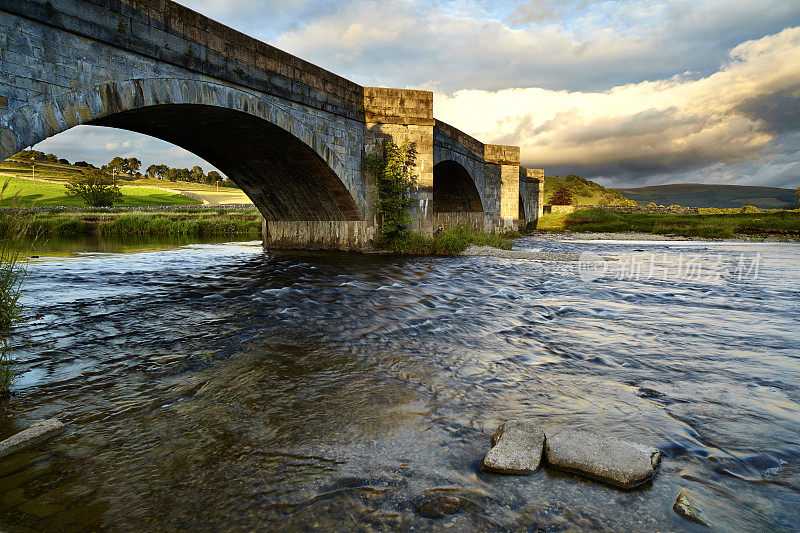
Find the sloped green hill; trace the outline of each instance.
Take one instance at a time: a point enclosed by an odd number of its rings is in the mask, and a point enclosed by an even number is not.
[[[674,184],[633,188],[613,189],[641,205],[646,205],[651,202],[661,205],[676,205],[694,207],[738,208],[748,204],[763,209],[780,209],[796,204],[797,200],[794,189],[753,186],[719,185],[704,184]]]
[[[573,196],[574,204],[579,205],[634,205],[623,194],[613,189],[606,188],[597,183],[573,174],[563,177],[564,178],[545,176],[544,193],[545,204],[549,204],[549,199],[555,190],[561,186],[565,186],[569,189]]]

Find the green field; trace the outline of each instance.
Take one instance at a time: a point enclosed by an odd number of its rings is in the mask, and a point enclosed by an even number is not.
[[[732,238],[738,235],[775,236],[797,239],[800,235],[800,210],[790,211],[775,211],[756,213],[716,214],[666,214],[620,213],[599,209],[589,209],[574,212],[563,217],[563,228],[578,232],[631,232],[707,238]]]
[[[0,201],[0,207],[7,207],[13,205],[20,207],[29,207],[33,206],[44,207],[86,207],[85,202],[79,198],[67,195],[65,186],[61,184],[25,179],[9,177],[4,172],[0,176],[4,184],[8,180],[8,185]],[[198,205],[203,202],[178,194],[144,187],[122,186],[123,199],[119,206],[159,206],[182,205]]]
[[[634,205],[625,196],[614,190],[606,188],[599,184],[590,180],[573,175],[565,177],[556,177],[546,176],[544,184],[544,196],[545,204],[549,204],[549,199],[558,187],[564,186],[568,188],[573,195],[574,205],[612,205],[617,206]]]

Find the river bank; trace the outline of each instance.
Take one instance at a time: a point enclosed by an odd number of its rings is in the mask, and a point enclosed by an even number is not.
[[[64,237],[83,235],[190,235],[194,236],[221,235],[256,236],[261,233],[261,215],[255,208],[245,207],[205,206],[181,207],[132,208],[80,209],[73,208],[59,209],[36,208],[32,209],[11,209],[0,211],[0,233],[5,234],[7,225],[13,224],[22,230],[22,237],[30,239],[59,236]]]
[[[668,238],[721,239],[772,240],[795,241],[800,240],[800,210],[793,210],[715,214],[673,214],[623,213],[597,209],[588,209],[566,214],[545,214],[537,226],[540,230],[557,233],[567,231],[572,235],[578,233],[588,235],[592,234],[609,235],[632,234],[643,234]]]

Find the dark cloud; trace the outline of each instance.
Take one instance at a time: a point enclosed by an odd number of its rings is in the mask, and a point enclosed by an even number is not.
[[[749,100],[736,107],[736,111],[744,114],[755,120],[763,121],[767,130],[777,134],[781,134],[800,130],[800,92],[796,89],[789,89],[770,95]]]

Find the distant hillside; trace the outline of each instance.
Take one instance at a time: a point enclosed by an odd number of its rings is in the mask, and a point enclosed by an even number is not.
[[[795,189],[751,186],[697,184],[673,184],[669,185],[652,186],[636,188],[622,188],[614,189],[626,197],[635,201],[640,205],[645,205],[651,202],[667,206],[675,204],[690,207],[736,208],[746,205],[751,205],[763,209],[780,209],[796,203]]]
[[[566,186],[573,195],[573,200],[576,205],[630,205],[631,203],[624,195],[615,190],[606,188],[599,184],[592,181],[573,174],[571,174],[564,178],[545,176],[544,193],[545,204],[549,204],[549,198],[558,187],[562,186]]]

